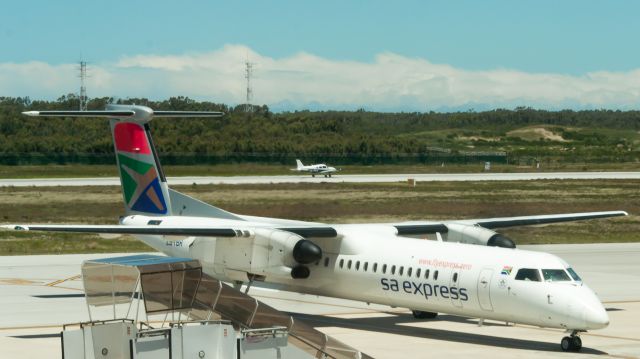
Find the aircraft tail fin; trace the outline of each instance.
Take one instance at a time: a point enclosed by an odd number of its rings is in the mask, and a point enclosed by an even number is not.
[[[153,216],[179,215],[171,202],[173,198],[181,202],[183,207],[187,203],[196,204],[187,196],[172,195],[167,183],[150,132],[149,123],[153,117],[218,117],[223,115],[219,112],[199,112],[155,111],[145,106],[127,105],[108,105],[106,111],[30,111],[23,114],[30,116],[87,117],[104,117],[109,118],[110,124],[121,182],[126,214],[141,214]],[[225,212],[210,205],[214,210],[206,211],[213,216],[218,211]],[[201,212],[206,204],[202,202],[197,212]]]
[[[297,169],[299,170],[304,166],[302,162],[300,161],[302,160],[296,159]]]
[[[171,215],[171,206],[168,186],[151,137],[148,121],[135,121],[111,118],[110,124],[121,182],[126,212],[128,214]]]

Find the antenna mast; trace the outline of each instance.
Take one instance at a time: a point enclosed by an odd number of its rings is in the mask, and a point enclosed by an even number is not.
[[[245,77],[247,81],[246,86],[246,101],[245,110],[246,112],[250,112],[252,111],[251,102],[253,97],[253,93],[251,85],[251,79],[253,72],[253,68],[254,64],[250,62],[249,63],[248,55],[247,58],[245,62]]]
[[[79,64],[80,64],[79,69],[80,73],[79,75],[81,84],[79,98],[80,105],[79,106],[79,110],[82,111],[86,111],[87,109],[87,104],[88,100],[87,98],[85,82],[87,77],[87,71],[86,67],[87,63],[86,62],[81,60]]]

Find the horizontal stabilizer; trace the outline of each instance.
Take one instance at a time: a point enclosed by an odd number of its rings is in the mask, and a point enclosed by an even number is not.
[[[156,117],[220,117],[225,114],[222,112],[216,112],[194,111],[153,111],[153,116]]]
[[[118,118],[122,118],[133,117],[136,113],[133,111],[114,111],[101,110],[97,111],[30,111],[22,112],[22,114],[33,117],[97,117]]]
[[[86,117],[119,118],[128,118],[136,116],[136,112],[132,110],[97,110],[95,111],[30,111],[22,112],[22,114],[33,117]],[[220,117],[224,115],[224,112],[194,111],[152,111],[149,115],[153,117],[165,117],[183,118],[187,117],[191,118],[198,117]]]

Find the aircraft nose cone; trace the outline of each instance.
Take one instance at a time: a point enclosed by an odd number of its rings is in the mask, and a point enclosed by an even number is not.
[[[599,329],[607,327],[609,324],[609,318],[605,308],[601,306],[594,308],[595,307],[590,307],[586,309],[585,317],[585,321],[587,329]]]
[[[582,287],[577,288],[576,297],[581,305],[582,318],[585,330],[594,329],[599,329],[607,327],[609,324],[609,317],[600,300],[592,290],[585,285],[580,286]]]

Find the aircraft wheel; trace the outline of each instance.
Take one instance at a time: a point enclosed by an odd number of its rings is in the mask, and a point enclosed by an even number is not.
[[[315,174],[312,174],[312,177],[315,177]]]
[[[437,317],[438,313],[431,312],[421,311],[412,310],[412,315],[413,313],[414,318],[419,319],[433,319]]]
[[[571,337],[566,336],[564,337],[563,337],[560,344],[563,351],[573,351],[573,341]]]
[[[573,351],[577,352],[581,350],[582,346],[582,342],[580,337],[579,336],[575,336],[571,338],[572,340]]]

